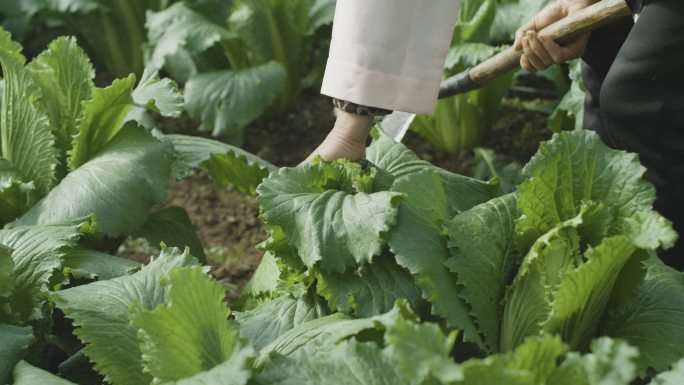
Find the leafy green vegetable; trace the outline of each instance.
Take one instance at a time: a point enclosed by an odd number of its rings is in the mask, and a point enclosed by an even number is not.
[[[457,285],[455,275],[446,268],[445,264],[449,256],[446,238],[442,236],[442,223],[448,219],[448,205],[445,193],[438,176],[428,171],[402,178],[393,185],[392,192],[406,194],[407,197],[400,207],[396,229],[389,242],[392,252],[396,254],[397,263],[406,268],[416,276],[416,282],[423,292],[424,297],[433,305],[433,313],[445,317],[450,326],[458,327],[468,340],[480,343],[481,339],[473,322],[469,315],[468,305],[459,295],[460,289]]]
[[[450,216],[469,209],[498,195],[498,189],[496,185],[484,182],[453,173],[435,166],[426,161],[421,159],[404,145],[396,142],[381,130],[374,131],[375,139],[367,151],[367,159],[381,169],[390,174],[397,182],[410,175],[422,172],[427,169],[438,175],[445,191]]]
[[[149,45],[147,49],[150,63],[156,67],[168,69],[172,76],[186,86],[186,107],[191,117],[201,120],[200,129],[225,138],[240,145],[244,138],[243,128],[264,113],[281,114],[293,106],[301,92],[314,43],[314,35],[318,28],[332,21],[334,0],[294,0],[285,2],[274,0],[238,0],[228,18],[213,18],[210,11],[193,9],[191,2],[179,3],[159,12],[148,14],[147,24]]]
[[[301,298],[295,298],[289,295],[283,295],[263,303],[255,309],[240,313],[235,313],[235,318],[242,334],[249,337],[256,349],[260,350],[294,327],[305,322],[320,318],[328,314],[327,308],[321,300],[316,297],[308,295]]]
[[[510,193],[516,190],[517,185],[523,181],[522,171],[522,167],[515,162],[507,163],[490,149],[482,148],[473,149],[477,162],[473,169],[473,176],[478,179],[483,180],[494,179],[499,183],[501,192],[504,194]]]
[[[130,260],[87,249],[77,249],[69,251],[65,254],[63,266],[68,269],[68,273],[77,279],[82,278],[94,280],[105,280],[131,274],[140,268],[140,264]]]
[[[9,303],[5,308],[0,308],[0,322],[9,322],[21,324],[34,317],[34,313],[47,298],[48,283],[56,271],[61,268],[63,260],[67,251],[75,246],[85,231],[89,233],[91,224],[86,220],[81,219],[68,223],[59,223],[47,226],[22,226],[0,231],[0,244],[12,250],[13,267],[10,274],[13,285]]]
[[[473,208],[458,215],[444,224],[444,228],[449,236],[448,248],[451,254],[445,265],[456,275],[456,281],[462,288],[459,294],[471,307],[470,312],[489,351],[498,351],[502,304],[506,287],[511,281],[516,268],[520,264],[521,257],[514,243],[514,220],[518,215],[516,207],[517,196],[510,194],[503,197],[494,199]]]
[[[205,73],[192,77],[186,84],[186,107],[191,117],[198,119],[203,122],[199,130],[212,132],[214,136],[225,136],[227,140],[236,143],[242,143],[244,139],[242,128],[263,114],[267,107],[271,105],[283,91],[286,72],[283,66],[274,60],[265,64],[244,69]]]
[[[625,234],[639,247],[648,248],[672,245],[677,236],[664,219],[648,220],[650,226],[640,226],[647,218],[658,215],[650,212],[656,195],[652,185],[641,177],[646,169],[639,164],[636,155],[610,149],[598,139],[597,134],[587,131],[573,131],[555,135],[553,140],[541,144],[539,151],[525,167],[523,171],[527,180],[519,186],[520,196],[518,207],[522,214],[517,226],[521,250],[526,251],[535,240],[558,224],[578,215],[582,207],[591,202],[601,202],[606,213],[610,217],[603,234],[607,236]]]
[[[170,135],[166,137],[173,143],[176,154],[172,167],[172,175],[179,179],[185,177],[191,169],[202,168],[208,172],[220,187],[231,185],[239,191],[251,194],[256,194],[256,188],[269,174],[277,170],[275,166],[239,148],[215,141],[197,137],[178,135]]]
[[[34,182],[38,191],[43,195],[49,191],[56,181],[55,171],[58,163],[57,152],[53,146],[55,138],[51,131],[47,112],[44,106],[36,100],[25,96],[37,91],[38,87],[33,80],[30,72],[24,68],[25,58],[21,53],[22,47],[11,40],[11,36],[5,30],[0,30],[0,64],[2,68],[4,78],[3,101],[0,113],[0,131],[1,157],[6,160],[26,178],[23,182]]]
[[[138,109],[159,112],[162,116],[176,118],[182,115],[184,100],[176,83],[166,78],[160,79],[158,71],[146,68],[140,80],[138,86],[132,91],[132,96],[134,103],[138,106],[142,106],[145,108],[135,107]]]
[[[0,357],[3,357],[0,361],[0,383],[6,383],[9,381],[14,365],[21,360],[28,351],[30,345],[34,343],[35,339],[33,335],[31,327],[21,327],[0,323]]]
[[[416,285],[410,273],[396,264],[391,256],[382,255],[375,258],[373,263],[359,267],[356,271],[347,272],[342,274],[319,272],[317,286],[317,293],[326,299],[332,309],[360,317],[371,317],[391,310],[397,298],[407,299],[413,308],[420,312],[424,306],[421,297],[421,291]]]
[[[66,162],[64,155],[72,149],[72,138],[79,133],[79,121],[83,118],[85,107],[84,102],[90,100],[93,90],[93,81],[95,72],[86,54],[77,44],[75,38],[59,38],[51,43],[46,50],[29,64],[27,68],[36,83],[41,88],[42,100],[46,107],[52,132],[56,139],[56,145],[61,154],[60,162],[62,166]]]
[[[78,168],[91,159],[102,150],[109,141],[113,139],[122,127],[125,117],[133,107],[133,99],[132,94],[136,77],[132,75],[124,79],[115,80],[108,88],[94,90],[92,99],[84,103],[84,116],[78,127],[78,132],[73,138],[73,149],[69,154],[69,166],[72,171]]]
[[[373,170],[365,171],[360,166],[344,161],[329,162],[318,161],[310,165],[293,168],[284,168],[271,175],[258,189],[262,215],[268,225],[281,227],[289,243],[297,249],[303,263],[309,268],[319,264],[324,271],[341,273],[349,268],[371,262],[374,256],[381,253],[388,232],[396,221],[397,207],[401,198],[401,193],[385,191],[374,192],[371,185],[375,177]]]
[[[565,94],[556,108],[550,117],[548,124],[550,129],[555,132],[583,128],[584,108],[585,95],[586,91],[583,81],[581,71],[581,60],[576,60],[570,64],[570,80],[572,81],[570,90]]]
[[[182,248],[189,247],[191,254],[197,258],[201,263],[206,263],[206,258],[203,247],[195,231],[190,218],[184,208],[176,206],[170,206],[150,214],[146,221],[139,230],[132,235],[135,238],[144,238],[154,244],[162,244],[166,246]]]
[[[511,73],[493,81],[480,89],[438,101],[434,116],[419,116],[413,121],[411,128],[426,139],[439,150],[452,154],[476,147],[481,144],[485,134],[492,125],[502,100],[513,83],[513,74]],[[452,46],[446,60],[444,75],[448,77],[462,72],[497,53],[500,49],[491,45],[490,33],[497,9],[497,0],[466,0],[462,2],[452,41]]]
[[[373,343],[360,343],[353,340],[341,343],[330,351],[319,351],[313,346],[308,345],[291,356],[287,357],[278,356],[271,361],[264,371],[256,376],[255,384],[281,385],[309,384],[332,385],[355,385],[368,384],[372,385],[389,384],[406,385],[414,383],[400,373],[396,361],[386,355]]]
[[[13,372],[14,382],[15,385],[30,385],[34,384],[53,385],[76,385],[72,382],[68,381],[36,367],[31,365],[24,361],[20,361],[15,367]]]
[[[126,235],[138,228],[147,220],[149,209],[155,204],[165,202],[172,155],[172,147],[170,143],[156,139],[135,124],[129,123],[92,159],[71,173],[41,201],[15,223],[15,225],[30,225],[49,224],[81,217],[94,213],[97,219],[99,229],[105,234],[112,236]]]
[[[250,347],[241,340],[237,327],[227,319],[231,312],[223,305],[224,291],[221,285],[206,275],[201,267],[171,270],[167,282],[162,281],[168,287],[163,303],[152,310],[143,307],[141,311],[131,317],[132,325],[139,330],[138,334],[141,344],[142,360],[147,372],[153,376],[155,382],[165,383],[185,379],[236,358],[241,362],[232,365],[231,377],[227,380],[232,384],[245,384],[251,375]]]
[[[85,353],[95,364],[95,368],[105,376],[106,380],[116,384],[149,384],[152,379],[151,375],[142,370],[143,359],[141,350],[136,340],[138,330],[130,324],[129,317],[132,309],[151,310],[164,301],[165,291],[160,279],[175,267],[196,265],[196,261],[187,253],[182,253],[176,249],[167,249],[156,259],[135,274],[67,289],[55,293],[56,305],[78,327],[75,333],[86,344]]]
[[[658,372],[666,370],[684,355],[684,320],[681,315],[684,311],[684,281],[681,273],[663,265],[660,261],[652,259],[644,262],[646,270],[645,276],[639,281],[633,293],[629,293],[628,298],[622,301],[613,301],[601,325],[602,332],[614,338],[621,338],[638,348],[641,354],[637,362],[640,374],[648,368],[653,368]],[[632,275],[628,279],[635,280]]]

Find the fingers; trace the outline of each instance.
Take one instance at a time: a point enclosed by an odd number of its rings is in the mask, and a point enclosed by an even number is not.
[[[514,47],[516,51],[520,51],[523,49],[522,40],[524,37],[527,31],[534,30],[536,30],[535,20],[533,19],[521,27],[516,31],[514,46]]]
[[[537,35],[535,31],[528,31],[526,34],[526,46],[525,55],[530,54],[533,63],[536,64],[537,69],[540,70],[547,68],[555,63],[551,55],[547,50],[546,46],[540,40]]]
[[[532,67],[532,72],[537,72],[535,71],[541,70],[545,68],[543,62],[531,48],[530,38],[527,35],[522,39],[524,56]]]
[[[564,46],[559,45],[550,36],[541,36],[533,31],[527,31],[525,35],[521,40],[521,44],[523,48],[523,56],[521,59],[521,64],[522,68],[530,72],[534,72],[546,69],[554,64],[558,64],[580,57],[583,53],[587,44],[588,36],[584,36]]]
[[[538,36],[538,41],[542,46],[545,52],[551,60],[551,62],[557,64],[566,61],[565,54],[562,47],[554,41],[551,37],[547,36]]]

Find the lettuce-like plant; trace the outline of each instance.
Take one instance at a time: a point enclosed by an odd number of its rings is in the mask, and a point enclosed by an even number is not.
[[[481,144],[485,134],[493,124],[502,100],[513,83],[513,74],[503,76],[478,90],[438,101],[434,116],[417,116],[410,128],[425,138],[439,150],[452,154],[476,147]],[[489,30],[492,26],[497,8],[497,2],[493,0],[463,0],[454,34],[452,45],[445,64],[445,77],[459,73],[497,53],[499,49],[490,44]]]
[[[168,117],[178,116],[182,110],[183,100],[174,83],[147,70],[136,87],[135,75],[116,80],[107,88],[93,86],[94,72],[88,58],[73,38],[58,38],[42,53],[27,64],[20,45],[12,41],[10,34],[0,29],[0,63],[4,77],[4,83],[0,122],[0,218],[4,227],[0,233],[0,346],[8,346],[0,365],[0,382],[5,384],[15,363],[28,355],[31,344],[44,345],[51,332],[52,309],[49,302],[49,291],[68,285],[128,275],[140,268],[139,264],[109,255],[105,251],[127,236],[144,237],[151,242],[190,248],[201,261],[204,257],[202,248],[185,209],[169,206],[151,213],[152,206],[165,203],[169,177],[184,177],[190,169],[205,168],[220,185],[232,184],[239,190],[252,192],[273,166],[248,153],[216,141],[182,136],[156,137],[140,124],[141,111],[154,111]],[[60,349],[71,350],[66,345],[57,343]]]
[[[81,40],[99,68],[106,68],[109,73],[115,77],[125,77],[132,73],[141,76],[144,68],[143,46],[146,40],[145,19],[147,11],[162,11],[179,0],[57,0],[30,0],[32,1],[13,2],[11,6],[0,3],[0,11],[6,8],[10,17],[8,26],[14,32],[25,34],[34,26],[39,23],[48,31],[58,30],[62,33],[78,36]],[[189,6],[201,11],[210,11],[216,18],[227,17],[232,1],[202,0],[188,0]]]
[[[161,12],[148,13],[147,26],[149,32],[148,62],[158,68],[164,68],[179,82],[185,84],[186,107],[190,116],[201,121],[200,131],[208,131],[239,144],[243,139],[243,128],[266,111],[275,114],[283,113],[294,105],[303,87],[303,80],[308,74],[315,33],[319,27],[331,21],[335,0],[294,0],[290,1],[268,0],[241,0],[236,2],[229,18],[221,20],[212,19],[211,12],[196,12],[184,3],[179,3]]]

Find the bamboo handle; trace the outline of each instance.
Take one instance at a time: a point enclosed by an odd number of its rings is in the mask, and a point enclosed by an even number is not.
[[[630,14],[630,10],[625,0],[603,0],[579,11],[539,31],[539,36],[550,36],[560,44],[566,43],[584,34],[611,23]],[[483,85],[513,69],[518,67],[522,51],[516,51],[512,47],[473,67],[469,73],[471,79],[478,84]]]

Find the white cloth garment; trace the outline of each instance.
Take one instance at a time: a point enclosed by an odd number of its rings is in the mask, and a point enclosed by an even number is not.
[[[448,51],[457,17],[460,0],[338,0],[336,6],[331,47],[321,92],[332,97],[367,106],[415,113],[432,114],[435,108],[446,55]]]

